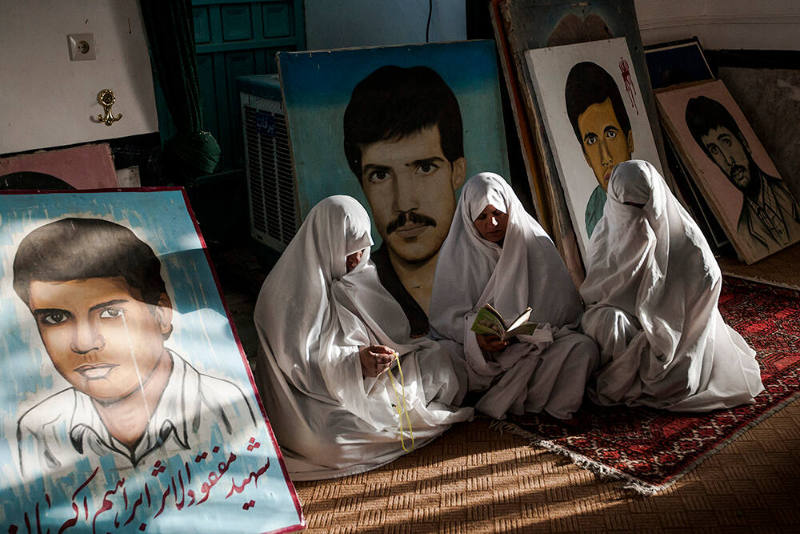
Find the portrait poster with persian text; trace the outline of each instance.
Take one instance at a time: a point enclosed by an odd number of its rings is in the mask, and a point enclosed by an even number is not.
[[[304,528],[302,512],[217,285],[202,239],[182,189],[0,194],[0,325],[0,373],[3,377],[0,423],[0,532],[58,532],[231,532],[284,532]]]

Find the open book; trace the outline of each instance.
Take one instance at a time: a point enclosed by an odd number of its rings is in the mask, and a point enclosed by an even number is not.
[[[509,324],[507,325],[500,313],[489,304],[485,304],[478,312],[470,329],[480,335],[497,335],[502,341],[507,341],[519,334],[531,335],[539,324],[527,321],[533,311],[529,306],[517,317]]]

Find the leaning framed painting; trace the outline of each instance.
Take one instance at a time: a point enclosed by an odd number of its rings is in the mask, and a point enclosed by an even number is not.
[[[645,47],[644,53],[653,90],[663,89],[675,85],[715,79],[697,36],[689,39],[649,45]]]
[[[554,149],[545,129],[542,104],[535,93],[525,54],[528,50],[616,38],[625,37],[631,58],[631,66],[651,122],[652,130],[659,154],[664,155],[655,102],[651,89],[633,0],[594,0],[577,2],[573,0],[491,0],[491,11],[495,27],[495,34],[503,52],[508,51],[508,58],[502,63],[510,94],[520,93],[522,106],[514,106],[514,117],[521,140],[531,142],[522,144],[531,190],[535,194],[538,216],[549,216],[548,228],[576,284],[580,284],[585,276],[578,242],[578,228],[573,228],[564,192],[559,179]],[[667,182],[671,184],[671,177],[666,175]]]
[[[572,223],[582,255],[586,259],[586,250],[595,225],[602,216],[606,198],[606,187],[615,164],[631,159],[642,159],[650,162],[661,172],[660,160],[650,125],[651,121],[644,104],[625,38],[537,49],[526,52],[527,64],[541,108],[547,135],[553,154]]]
[[[800,240],[800,204],[791,189],[781,178],[772,161],[742,112],[721,80],[659,92],[656,96],[668,133],[673,139],[705,198],[728,236],[741,260],[751,264]]]
[[[0,157],[0,190],[55,190],[113,188],[121,185],[114,167],[114,161],[110,147],[106,142],[97,144],[87,144],[61,149],[55,149],[7,157]]]
[[[172,532],[183,531],[228,532],[233,522],[241,532],[289,531],[304,527],[301,510],[222,299],[200,235],[182,189],[0,194],[0,216],[4,228],[0,240],[0,309],[2,329],[0,372],[4,378],[0,435],[0,524],[3,532]]]

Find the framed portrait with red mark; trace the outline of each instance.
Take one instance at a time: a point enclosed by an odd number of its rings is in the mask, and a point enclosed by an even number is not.
[[[581,254],[585,259],[587,247],[595,226],[602,216],[605,204],[608,181],[616,164],[631,159],[647,160],[662,172],[658,151],[651,128],[653,119],[649,116],[625,38],[621,38],[530,50],[526,52],[527,65],[541,109],[545,128]]]

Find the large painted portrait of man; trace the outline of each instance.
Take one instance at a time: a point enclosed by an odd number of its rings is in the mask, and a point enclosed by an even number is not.
[[[404,67],[384,66],[371,73],[354,88],[343,118],[344,149],[348,164],[358,180],[370,206],[375,225],[382,239],[382,245],[370,256],[375,263],[382,283],[418,323],[427,311],[430,295],[430,281],[438,251],[447,235],[456,205],[455,193],[465,181],[466,163],[464,153],[462,120],[458,102],[451,89],[433,69],[425,66]],[[426,330],[424,323],[415,325],[417,333]]]
[[[608,181],[615,164],[631,159],[644,159],[661,168],[647,113],[624,38],[532,50],[526,53],[527,62],[541,108],[549,141],[553,151],[571,219],[583,257],[596,224],[602,216],[605,204]]]
[[[372,216],[376,250],[371,255],[382,283],[402,306],[411,324],[412,335],[424,335],[428,330],[427,312],[439,248],[447,235],[455,209],[458,190],[469,175],[486,169],[507,176],[507,161],[494,44],[489,41],[468,42],[343,50],[328,52],[279,54],[279,65],[295,165],[300,208],[303,215],[317,202],[330,194],[348,194],[362,200]]]
[[[124,515],[123,526],[155,530],[179,516],[191,522],[192,509],[222,505],[229,490],[240,495],[228,508],[236,516],[248,501],[277,504],[277,521],[262,521],[243,514],[247,531],[257,532],[301,524],[302,518],[245,365],[180,190],[154,192],[20,195],[0,195],[0,215],[9,234],[2,244],[2,313],[7,336],[0,365],[8,381],[0,461],[6,475],[2,483],[2,518],[18,520],[17,526],[31,522],[26,510],[55,507],[36,517],[42,532],[80,524],[93,514],[75,514],[70,503],[86,500],[86,508],[99,515],[110,505],[115,514],[100,520],[104,531],[121,531],[119,516]],[[253,473],[281,497],[271,503],[244,482]],[[170,221],[171,228],[148,225],[148,215],[136,209],[161,210],[152,219],[153,225]],[[226,525],[202,522],[202,531],[222,531]],[[218,482],[228,487],[212,492]],[[21,517],[10,506],[23,510]]]
[[[777,170],[742,113],[721,80],[678,89],[656,94],[671,133],[688,160],[698,183],[738,253],[746,262],[751,263],[800,240],[800,205],[794,194],[778,174]]]
[[[662,161],[664,153],[655,101],[650,84],[633,0],[593,0],[589,2],[577,2],[573,0],[491,0],[491,11],[497,40],[507,52],[501,55],[506,81],[520,91],[510,90],[515,123],[519,132],[538,215],[545,218],[545,228],[550,230],[574,281],[580,285],[584,275],[579,243],[579,228],[573,225],[564,189],[561,184],[555,150],[550,141],[544,121],[544,108],[535,91],[532,76],[528,68],[526,54],[529,50],[625,37],[631,60],[629,67],[638,83],[637,90],[641,95],[651,123],[651,130]],[[637,148],[644,146],[637,139]],[[672,178],[667,174],[666,179],[669,184]]]
[[[567,114],[586,161],[593,173],[597,183],[586,205],[584,218],[587,235],[590,239],[595,226],[602,216],[606,198],[606,193],[611,173],[616,164],[630,159],[634,149],[634,139],[630,120],[617,84],[608,72],[594,62],[587,61],[576,64],[569,72],[564,91]]]

